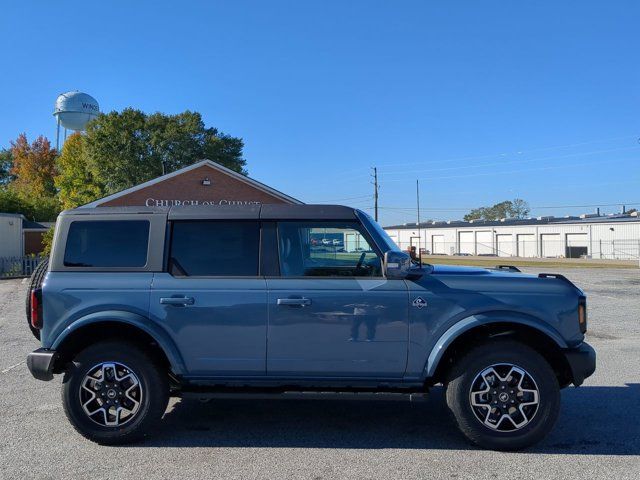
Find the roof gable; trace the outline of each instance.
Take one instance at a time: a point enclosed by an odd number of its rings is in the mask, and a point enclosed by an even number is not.
[[[208,167],[233,179],[248,185],[258,190],[287,203],[298,204],[304,203],[262,183],[254,179],[248,177],[207,159],[205,159],[183,168],[113,194],[94,201],[79,208],[89,207],[88,208],[101,206],[111,201],[128,195],[175,178],[202,167]]]

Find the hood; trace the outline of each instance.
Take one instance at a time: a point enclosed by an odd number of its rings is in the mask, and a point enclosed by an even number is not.
[[[488,267],[463,266],[455,265],[431,265],[430,273],[437,276],[444,275],[452,275],[466,277],[474,276],[478,277],[499,278],[497,277],[510,278],[536,278],[536,276],[518,271],[512,271],[504,269],[496,269]]]
[[[430,275],[444,279],[448,278],[475,279],[484,283],[485,280],[499,281],[522,280],[530,281],[538,278],[538,276],[513,270],[501,269],[486,267],[470,267],[458,265],[430,265]]]
[[[432,265],[433,269],[432,272],[436,274],[454,274],[461,275],[488,274],[492,272],[486,268],[478,267],[468,266],[446,265]]]

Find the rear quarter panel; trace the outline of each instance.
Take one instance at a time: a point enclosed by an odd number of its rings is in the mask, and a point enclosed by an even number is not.
[[[131,272],[125,273],[103,272],[48,272],[43,285],[43,312],[44,318],[42,334],[42,346],[50,349],[70,326],[90,315],[110,311],[115,311],[134,316],[148,318],[150,291],[153,272]]]

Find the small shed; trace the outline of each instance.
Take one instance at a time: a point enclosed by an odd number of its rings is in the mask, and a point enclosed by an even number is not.
[[[21,214],[5,213],[0,213],[0,257],[19,257],[23,256],[24,249],[23,224],[24,218]]]

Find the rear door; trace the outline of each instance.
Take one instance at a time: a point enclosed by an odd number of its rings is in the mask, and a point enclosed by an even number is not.
[[[343,377],[395,378],[404,375],[407,359],[408,337],[408,291],[404,280],[389,280],[383,277],[381,255],[357,222],[291,222],[278,223],[278,238],[280,277],[267,277],[269,313],[267,370],[268,376]],[[324,238],[338,239],[330,245],[321,242]]]
[[[153,318],[170,333],[183,356],[189,376],[265,376],[266,362],[267,295],[265,281],[259,271],[260,223],[256,221],[187,220],[175,221],[171,225],[168,272],[156,274],[153,281],[150,310]]]

